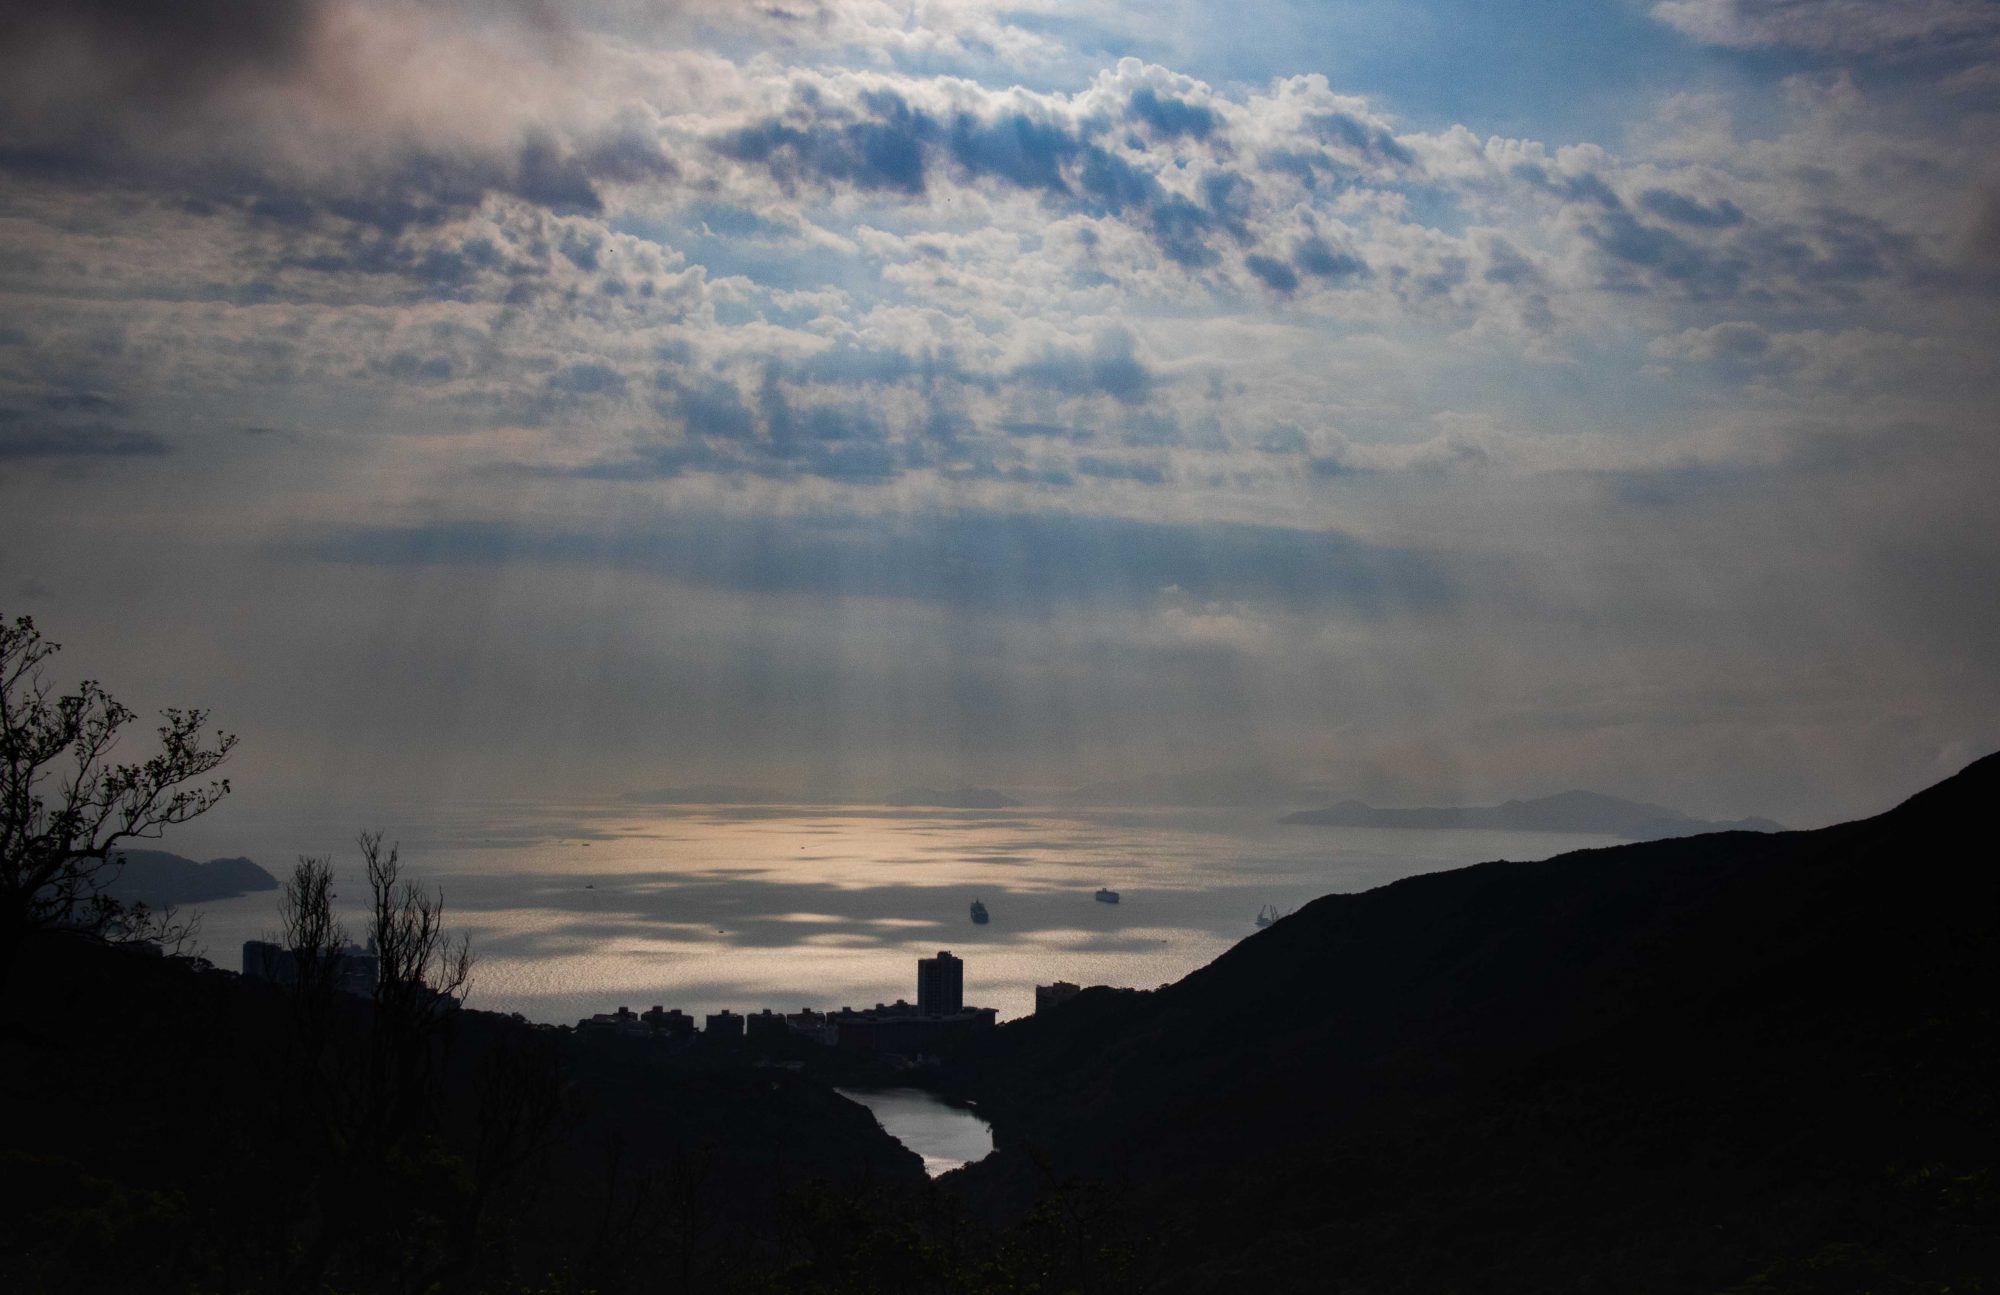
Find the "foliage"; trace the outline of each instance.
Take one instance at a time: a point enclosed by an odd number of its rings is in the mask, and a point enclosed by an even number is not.
[[[212,808],[231,790],[226,779],[205,781],[237,745],[234,735],[208,731],[207,710],[167,709],[157,730],[158,751],[144,761],[115,762],[115,750],[137,714],[89,679],[63,694],[47,679],[45,665],[61,646],[43,637],[30,617],[20,617],[10,624],[0,617],[0,978],[6,977],[26,931],[62,927],[113,934],[127,913],[102,891],[120,840],[158,837],[165,828],[191,820]]]

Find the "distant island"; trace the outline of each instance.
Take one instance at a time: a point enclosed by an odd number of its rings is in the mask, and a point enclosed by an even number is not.
[[[659,805],[756,805],[828,803],[825,797],[794,794],[763,788],[724,784],[705,783],[626,793],[621,799],[630,802]]]
[[[163,851],[147,850],[115,850],[113,860],[122,860],[122,867],[114,867],[115,878],[103,887],[104,893],[122,902],[158,909],[173,905],[208,902],[279,889],[277,878],[248,858],[241,857],[212,859],[204,863]]]
[[[1020,802],[994,789],[966,786],[952,791],[926,787],[906,788],[885,797],[881,803],[889,807],[948,808],[955,809],[999,809],[1020,807]]]
[[[1325,795],[1326,787],[1314,788],[1281,771],[1259,764],[1212,767],[1177,773],[1155,773],[1131,778],[1091,783],[1060,792],[1052,798],[1056,804],[1080,807],[1137,805],[1192,808],[1273,807],[1306,803]]]
[[[1571,791],[1540,798],[1511,800],[1495,806],[1378,808],[1350,798],[1328,808],[1287,814],[1280,822],[1314,826],[1434,829],[1460,828],[1600,834],[1635,840],[1654,840],[1727,831],[1778,832],[1783,826],[1760,816],[1729,821],[1700,820],[1669,808],[1586,791]]]

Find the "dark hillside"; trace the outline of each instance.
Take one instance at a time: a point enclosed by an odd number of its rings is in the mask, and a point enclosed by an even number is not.
[[[865,1110],[795,1072],[755,1068],[748,1056],[727,1049],[673,1053],[644,1040],[594,1039],[477,1011],[458,1011],[437,1051],[428,1118],[374,1160],[343,1154],[361,1136],[370,1015],[365,999],[340,997],[328,1038],[327,1085],[306,1089],[292,999],[277,987],[173,960],[127,954],[66,936],[33,943],[0,1008],[0,1289],[30,1291],[410,1290],[710,1290],[785,1257],[787,1199],[816,1189],[888,1202],[925,1190],[920,1159],[885,1136]]]
[[[1106,996],[1007,1027],[960,1079],[1007,1135],[1003,1153],[964,1175],[971,1198],[1005,1217],[1053,1174],[1119,1181],[1162,1229],[1187,1289],[1224,1289],[1234,1280],[1301,1289],[1403,1290],[1720,1289],[1768,1270],[1766,1289],[1820,1289],[1795,1273],[1831,1273],[1829,1290],[1878,1266],[1915,1285],[1997,1270],[1991,1173],[1994,1162],[1996,883],[1987,854],[1968,849],[2000,791],[2000,759],[1990,758],[1879,818],[1810,833],[1726,833],[1461,869],[1315,902],[1175,985],[1149,995]]]
[[[1280,821],[1301,825],[1436,829],[1468,828],[1593,833],[1640,841],[1737,830],[1779,831],[1781,826],[1767,819],[1753,818],[1727,822],[1703,821],[1668,808],[1585,791],[1571,791],[1550,796],[1489,806],[1378,808],[1352,799],[1324,809],[1290,813]]]

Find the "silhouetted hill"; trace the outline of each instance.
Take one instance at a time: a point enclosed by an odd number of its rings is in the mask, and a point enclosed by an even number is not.
[[[1781,832],[1782,826],[1763,817],[1721,822],[1700,820],[1668,808],[1586,791],[1572,791],[1546,797],[1511,800],[1497,806],[1378,808],[1350,799],[1328,808],[1285,815],[1282,822],[1318,826],[1440,829],[1469,828],[1598,834],[1637,840],[1652,840],[1727,831]]]
[[[1313,902],[1176,984],[1151,993],[1088,993],[1045,1015],[1005,1025],[956,1080],[997,1124],[1001,1151],[962,1174],[964,1189],[994,1218],[1018,1217],[1049,1184],[1075,1175],[1121,1185],[1128,1211],[1154,1227],[1165,1288],[1178,1290],[1493,1291],[1938,1290],[2000,1270],[2000,1207],[1994,1191],[2000,1069],[1990,985],[1998,983],[2000,892],[1983,835],[2000,790],[2000,757],[1991,757],[1881,817],[1814,832],[1721,834],[1586,851],[1534,863],[1494,862]]]
[[[903,789],[883,799],[882,804],[889,807],[911,807],[969,809],[998,809],[1019,807],[1020,802],[996,790],[969,786],[951,790],[921,787]]]
[[[246,857],[218,858],[202,863],[164,851],[127,849],[116,853],[123,861],[114,879],[104,887],[105,892],[126,903],[142,903],[156,909],[171,905],[194,904],[279,888],[276,878]]]

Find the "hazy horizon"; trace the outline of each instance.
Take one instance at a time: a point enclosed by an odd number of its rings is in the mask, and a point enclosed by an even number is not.
[[[1401,878],[1498,858],[1536,858],[1619,843],[1617,838],[1576,833],[1292,827],[1259,810],[1143,808],[950,812],[793,805],[750,814],[699,807],[492,805],[373,822],[399,844],[408,874],[442,894],[450,927],[469,936],[479,960],[469,1005],[565,1025],[599,1012],[658,1004],[691,1012],[826,1009],[914,998],[915,959],[948,948],[964,959],[967,1002],[997,1008],[1004,1020],[1030,1013],[1034,986],[1059,980],[1147,989],[1189,975],[1253,932],[1260,909],[1290,912],[1328,893],[1363,891]],[[365,929],[359,856],[343,823],[237,826],[204,820],[190,839],[245,842],[280,877],[298,852],[331,857],[350,932]],[[218,965],[235,969],[243,940],[277,938],[278,891],[201,904],[197,942]],[[990,923],[970,922],[971,900],[987,904]],[[1120,892],[1116,906],[1094,900],[1100,885]]]
[[[1033,790],[1232,769],[1384,805],[1485,804],[1583,787],[1721,820],[1760,814],[1802,828],[1874,813],[2000,745],[1994,344],[2000,339],[2000,8],[1936,1],[1608,0],[1598,3],[1006,0],[471,4],[470,0],[277,0],[160,12],[135,0],[0,5],[0,605],[64,644],[54,679],[97,678],[138,710],[198,704],[244,741],[227,768],[237,790],[195,839],[281,818],[320,822],[514,798],[549,803],[711,782],[852,798],[917,786]]]

